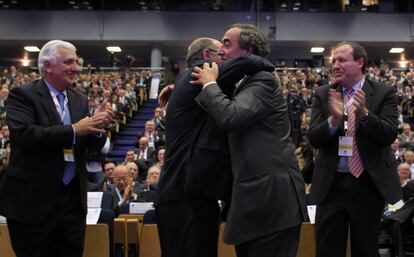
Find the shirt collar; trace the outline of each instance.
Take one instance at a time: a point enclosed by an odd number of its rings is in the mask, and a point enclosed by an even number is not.
[[[52,86],[45,80],[44,81],[48,88],[50,92],[54,94],[56,97],[59,93],[63,93],[65,96],[66,97],[67,97],[67,93],[65,89],[63,92],[60,92],[60,91],[56,89]]]
[[[352,87],[352,88],[354,92],[359,89],[362,89],[364,82],[364,78],[354,84]],[[346,93],[344,92],[348,89],[346,87],[342,87],[343,94],[344,93]]]

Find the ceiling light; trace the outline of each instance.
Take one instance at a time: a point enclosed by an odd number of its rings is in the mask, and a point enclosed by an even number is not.
[[[13,0],[9,3],[13,4],[17,4],[18,2],[19,1]]]
[[[27,66],[29,66],[30,62],[30,60],[26,58],[22,59],[21,60],[22,65],[26,67]]]
[[[75,5],[75,1],[69,1],[68,3],[71,5]]]
[[[408,61],[400,61],[398,62],[400,67],[401,68],[406,68],[407,66]]]
[[[389,53],[400,53],[404,52],[405,49],[403,48],[391,48],[389,51]]]
[[[325,49],[322,47],[312,47],[310,51],[312,53],[320,53],[324,52]]]
[[[29,52],[40,52],[40,49],[36,46],[25,46],[24,49]]]
[[[109,46],[105,49],[108,49],[106,50],[113,53],[114,52],[120,52],[122,51],[120,47],[118,46]]]

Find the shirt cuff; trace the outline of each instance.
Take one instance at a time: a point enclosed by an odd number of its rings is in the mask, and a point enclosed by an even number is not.
[[[365,116],[361,117],[359,121],[362,127],[365,127],[368,121],[368,119],[369,111]]]
[[[75,145],[76,141],[76,137],[74,125],[71,125],[73,130],[73,145]]]
[[[332,135],[336,132],[338,128],[337,126],[333,126],[331,120],[332,117],[329,117],[328,120],[329,128],[331,136]]]
[[[214,81],[210,81],[212,82],[209,82],[205,84],[204,84],[202,89],[204,89],[208,86],[212,84],[216,84],[218,82]]]

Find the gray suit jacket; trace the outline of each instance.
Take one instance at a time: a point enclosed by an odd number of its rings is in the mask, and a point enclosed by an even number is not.
[[[290,128],[286,103],[283,98],[281,88],[269,72],[259,72],[245,79],[236,90],[232,99],[223,94],[217,84],[210,85],[201,92],[197,99],[200,105],[216,122],[219,127],[228,132],[229,143],[234,183],[224,239],[227,243],[238,244],[249,241],[262,236],[299,225],[303,221],[306,214],[304,184],[293,150],[293,145],[289,134]]]

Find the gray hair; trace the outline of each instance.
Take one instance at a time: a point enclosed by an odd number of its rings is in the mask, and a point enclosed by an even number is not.
[[[213,43],[215,43],[215,39],[210,38],[206,37],[202,37],[196,39],[189,45],[186,58],[187,63],[188,67],[192,67],[196,62],[203,60],[202,53],[203,50],[206,49],[217,52],[218,51],[217,46]]]
[[[76,47],[72,44],[68,42],[60,40],[51,40],[44,45],[41,50],[38,57],[38,66],[41,76],[45,75],[44,67],[44,63],[45,61],[49,61],[56,64],[56,60],[59,56],[57,49],[60,47],[72,49],[76,51]]]

